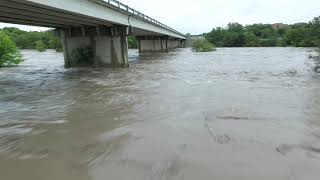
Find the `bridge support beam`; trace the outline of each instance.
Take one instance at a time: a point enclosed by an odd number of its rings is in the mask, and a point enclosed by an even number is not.
[[[169,48],[172,49],[177,48],[181,48],[185,47],[185,40],[176,38],[174,39],[170,39],[169,43],[167,44],[169,44]]]
[[[170,49],[179,48],[183,47],[184,46],[183,43],[184,41],[180,39],[169,39],[168,36],[139,36],[137,37],[139,44],[139,53],[168,53]]]
[[[180,46],[180,41],[178,40],[169,40],[168,43],[168,48],[171,49],[179,48]]]
[[[139,36],[137,37],[139,44],[139,53],[167,53],[169,49],[168,48],[168,37],[166,36]]]
[[[105,67],[128,67],[128,41],[127,43],[128,28],[125,26],[115,26],[113,27],[87,27],[77,28],[61,29],[57,30],[58,34],[61,39],[62,44],[64,53],[65,64],[65,68],[82,66]]]

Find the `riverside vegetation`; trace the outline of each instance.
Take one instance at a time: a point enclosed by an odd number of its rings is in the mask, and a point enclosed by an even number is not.
[[[23,61],[22,56],[18,50],[17,49],[15,43],[11,40],[9,36],[2,32],[0,32],[0,67],[4,66],[5,65],[18,64],[22,62]]]
[[[315,47],[320,45],[320,16],[313,19],[313,20],[307,23],[298,23],[291,25],[286,25],[280,28],[273,28],[271,24],[256,24],[244,26],[238,23],[229,23],[227,27],[221,27],[215,28],[210,32],[202,34],[205,39],[197,40],[193,45],[193,50],[208,52],[216,49],[215,46],[220,47],[284,47],[288,46],[297,47]],[[54,49],[58,52],[62,52],[62,45],[58,37],[55,36],[52,30],[41,32],[33,31],[29,32],[21,30],[17,28],[4,28],[0,30],[1,35],[0,38],[2,50],[0,66],[7,64],[17,64],[23,61],[17,49],[35,49],[41,52],[45,51],[47,49]],[[138,44],[136,38],[133,36],[128,36],[128,44],[129,48],[137,48]]]
[[[219,27],[215,28],[210,32],[202,34],[209,42],[219,47],[284,47],[288,46],[297,47],[315,47],[319,46],[320,42],[320,16],[313,19],[313,20],[307,23],[298,23],[291,25],[286,25],[282,24],[282,27],[273,28],[271,24],[259,24],[247,25],[245,26],[238,23],[230,23],[225,27]]]
[[[58,52],[62,52],[62,45],[60,39],[56,36],[54,34],[53,30],[43,31],[45,32],[29,31],[31,32],[21,30],[17,28],[4,28],[0,30],[1,51],[0,57],[1,55],[0,66],[8,64],[18,64],[22,61],[22,57],[17,49],[34,49],[40,52],[44,52],[48,49],[53,49]],[[83,61],[83,58],[87,58],[90,54],[86,47],[82,49],[78,49],[73,52],[72,55],[73,62]],[[128,36],[128,44],[129,48],[137,48],[138,44],[136,38],[133,36]],[[79,52],[82,51],[84,52]]]
[[[2,32],[10,37],[14,42],[19,49],[35,49],[41,52],[46,50],[47,49],[53,49],[57,51],[57,52],[61,52],[62,50],[62,45],[59,38],[55,36],[53,30],[50,30],[42,32],[33,31],[29,32],[21,30],[17,28],[2,28],[4,29],[0,29],[0,32]],[[133,35],[128,37],[128,42],[129,48],[137,48],[138,44],[136,39]]]
[[[62,50],[62,45],[58,37],[55,36],[52,30],[50,30],[42,32],[33,31],[29,32],[21,30],[17,28],[2,28],[4,29],[0,29],[1,32],[9,36],[14,43],[16,44],[17,48],[22,49],[35,49],[41,52],[46,50],[47,49],[53,49],[57,51],[57,52],[61,52]]]
[[[215,51],[216,49],[216,47],[206,39],[198,39],[194,41],[192,45],[192,49],[197,52],[206,52]]]

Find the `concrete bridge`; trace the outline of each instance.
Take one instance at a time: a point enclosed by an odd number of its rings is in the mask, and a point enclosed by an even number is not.
[[[98,67],[102,66],[111,67],[128,67],[128,47],[127,36],[132,35],[136,36],[139,42],[139,53],[147,53],[167,52],[172,48],[183,47],[186,38],[183,34],[153,19],[146,15],[127,6],[115,0],[0,0],[0,22],[56,28],[55,32],[60,38],[62,42],[66,67],[79,66],[80,62],[74,61],[74,57],[77,50],[82,49],[87,49],[90,57],[87,63]]]

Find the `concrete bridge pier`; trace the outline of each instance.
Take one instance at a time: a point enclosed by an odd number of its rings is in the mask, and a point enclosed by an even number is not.
[[[169,49],[182,48],[183,46],[182,42],[184,42],[180,39],[169,39],[168,42],[168,47]]]
[[[168,37],[166,36],[137,36],[139,51],[139,53],[167,53],[168,51]]]
[[[56,30],[61,40],[64,52],[65,68],[82,66],[107,67],[128,67],[128,47],[127,36],[129,31],[127,26],[114,26],[112,27],[100,26],[98,27],[91,27],[69,28],[58,29]]]
[[[180,43],[179,47],[180,45],[180,48],[185,48],[186,46],[186,40],[184,39],[180,39],[179,43]]]
[[[139,36],[137,37],[139,44],[139,53],[168,53],[170,49],[179,48],[184,47],[184,40],[178,39],[171,39],[167,36]]]

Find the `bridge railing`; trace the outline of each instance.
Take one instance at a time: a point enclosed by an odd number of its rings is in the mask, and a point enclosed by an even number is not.
[[[113,0],[97,0],[95,1],[100,3],[98,4],[104,5],[108,5],[112,7],[125,12],[136,18],[140,19],[144,21],[157,26],[171,31],[180,35],[184,36],[185,35],[168,26],[146,15],[132,8],[127,5],[120,2],[121,1]]]

